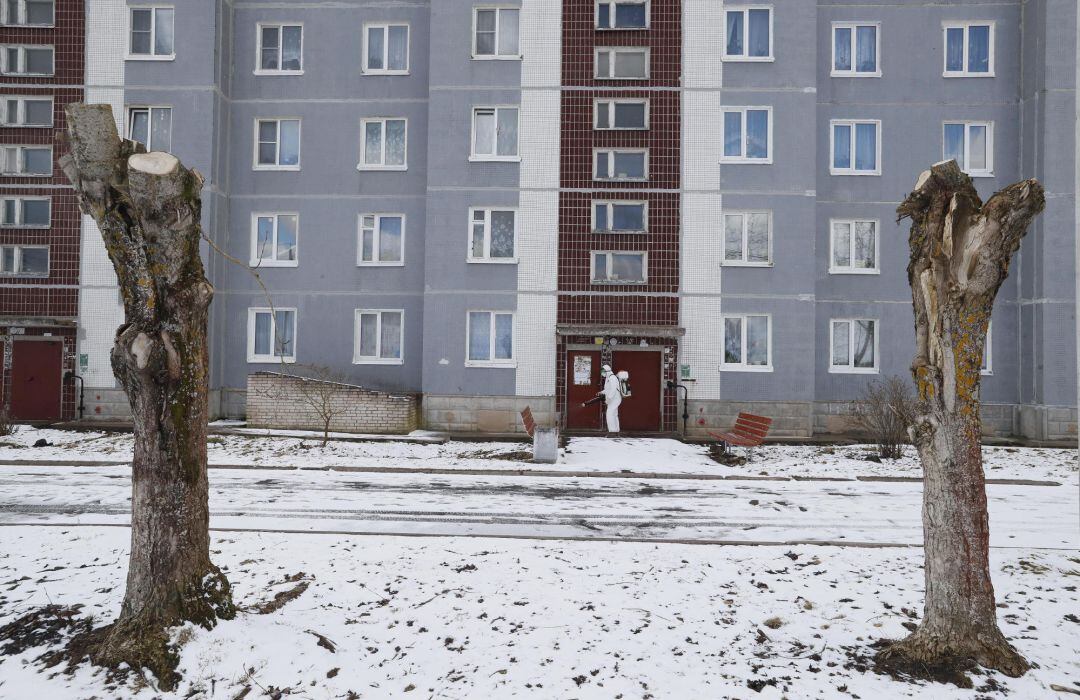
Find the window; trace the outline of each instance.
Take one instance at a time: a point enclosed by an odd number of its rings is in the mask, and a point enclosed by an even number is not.
[[[303,29],[302,25],[261,24],[257,24],[257,55],[256,74],[302,74],[302,39]]]
[[[721,369],[731,371],[772,371],[771,352],[771,317],[767,315],[723,315],[724,346]]]
[[[519,9],[510,7],[481,7],[474,10],[473,59],[520,59],[519,38]]]
[[[646,201],[593,201],[593,209],[592,230],[596,233],[645,233],[648,229],[648,206]]]
[[[256,126],[255,170],[300,170],[300,139],[301,123],[299,119],[257,119]]]
[[[594,103],[594,128],[600,130],[644,130],[649,128],[649,102],[645,99],[596,99]]]
[[[361,159],[358,169],[406,170],[407,166],[407,119],[366,119],[361,122],[363,135]]]
[[[724,54],[725,60],[756,61],[768,61],[773,59],[772,44],[772,8],[764,6],[726,9],[726,36]]]
[[[53,170],[52,153],[52,148],[48,146],[0,146],[0,174],[8,175],[47,176],[51,175]]]
[[[831,175],[881,175],[880,160],[881,147],[879,135],[881,123],[877,120],[859,121],[847,121],[833,120],[831,124],[831,142],[832,157],[830,171]]]
[[[11,127],[51,127],[53,123],[53,105],[52,98],[38,98],[5,96],[0,98],[0,125]]]
[[[986,335],[984,341],[984,345],[980,370],[981,375],[993,375],[992,360],[992,320],[988,322]]]
[[[989,122],[963,121],[965,122],[945,122],[943,140],[944,148],[944,160],[955,160],[962,170],[972,176],[993,177],[993,124]]]
[[[642,48],[629,47],[625,48],[596,48],[595,53],[595,79],[647,79],[649,75],[649,63],[650,53],[648,48]]]
[[[723,114],[724,146],[722,162],[753,162],[765,164],[771,163],[771,107],[743,107],[725,108],[721,109]]]
[[[250,263],[251,267],[295,267],[298,263],[298,215],[294,213],[258,213],[252,215],[252,251]]]
[[[7,276],[22,276],[47,277],[49,273],[49,250],[47,246],[31,246],[11,245],[0,247],[0,274]]]
[[[174,9],[170,5],[160,7],[132,7],[130,11],[130,31],[129,58],[168,60],[174,58]]]
[[[598,150],[594,152],[594,180],[603,181],[644,181],[648,178],[647,165],[647,150],[641,149],[633,150]]]
[[[771,264],[771,213],[766,211],[746,211],[724,213],[724,265],[758,265],[762,266]]]
[[[960,22],[958,23],[945,23],[944,28],[945,53],[944,60],[944,77],[994,77],[994,23],[982,22]]]
[[[128,111],[128,138],[143,144],[148,151],[171,151],[172,108],[168,107],[131,107]]]
[[[467,315],[467,353],[465,365],[470,366],[513,366],[513,314],[509,312],[479,311],[470,311]]]
[[[519,109],[515,106],[506,106],[502,107],[476,107],[473,111],[472,148],[470,160],[516,160],[518,156],[518,127]]]
[[[591,255],[592,271],[591,278],[592,284],[644,284],[647,280],[647,252],[593,251]]]
[[[880,23],[834,23],[832,26],[833,34],[832,77],[881,77],[879,37]]]
[[[19,46],[5,45],[0,48],[0,74],[8,76],[51,76],[54,72],[54,47],[45,45],[25,45]]]
[[[596,0],[596,28],[601,30],[614,29],[646,29],[649,25],[649,14],[650,4],[649,0]]]
[[[830,274],[875,274],[879,273],[878,258],[878,222],[870,220],[831,220],[830,252]]]
[[[470,228],[469,249],[467,257],[468,262],[514,262],[516,242],[516,211],[508,209],[470,208],[469,212]]]
[[[12,26],[35,26],[48,27],[54,25],[55,4],[53,0],[4,0],[0,6],[0,21],[3,25]]]
[[[831,363],[829,371],[835,373],[877,373],[877,347],[878,341],[876,331],[877,321],[866,319],[832,319],[830,328]]]
[[[354,364],[402,364],[403,328],[403,310],[359,310],[355,311]]]
[[[365,44],[363,66],[363,72],[367,74],[399,75],[409,73],[409,26],[405,24],[365,24]]]
[[[358,254],[357,264],[363,266],[403,266],[403,240],[405,229],[405,216],[401,214],[362,214],[360,218]]]
[[[291,363],[295,361],[296,308],[251,308],[248,312],[248,362],[282,362]]]
[[[49,198],[35,198],[13,197],[0,199],[0,225],[7,227],[34,228],[47,228],[50,224],[51,209]]]

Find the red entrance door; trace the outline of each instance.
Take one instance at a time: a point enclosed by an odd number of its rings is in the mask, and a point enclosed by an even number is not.
[[[602,387],[600,383],[601,353],[597,350],[567,350],[567,363],[566,391],[567,399],[567,428],[573,430],[603,430],[603,403],[598,403],[582,408],[582,403],[596,396]]]
[[[62,361],[63,343],[59,341],[14,341],[12,347],[11,384],[11,410],[13,419],[25,421],[61,420]]]
[[[621,431],[659,432],[661,428],[661,353],[657,351],[643,350],[641,351],[614,351],[612,357],[612,365],[615,372],[624,371],[629,372],[632,395],[623,399],[619,413]]]

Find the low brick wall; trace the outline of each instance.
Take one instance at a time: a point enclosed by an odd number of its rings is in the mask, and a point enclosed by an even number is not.
[[[425,394],[423,402],[424,428],[457,433],[486,433],[499,434],[516,433],[525,434],[520,413],[526,406],[530,407],[538,426],[551,427],[555,425],[554,397],[480,396],[458,396]]]
[[[784,437],[789,438],[810,437],[813,423],[811,414],[813,406],[808,402],[786,402],[780,401],[754,402],[701,400],[691,399],[688,404],[689,413],[688,432],[690,438],[707,438],[709,432],[730,431],[740,413],[744,412],[768,417],[773,419],[769,433],[770,437]]]
[[[325,390],[333,415],[329,430],[337,432],[384,434],[398,434],[411,432],[419,427],[419,397],[412,394],[392,394],[370,390],[358,386],[332,382],[324,382],[271,372],[259,372],[248,376],[246,396],[246,418],[250,427],[302,430],[323,430],[323,420],[319,412],[305,397],[304,382],[308,383],[306,394],[322,396]]]

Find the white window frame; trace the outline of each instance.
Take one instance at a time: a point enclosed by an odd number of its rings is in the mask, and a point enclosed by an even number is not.
[[[363,24],[362,49],[362,72],[366,75],[409,75],[411,67],[411,25],[407,22],[371,22]],[[404,27],[406,31],[406,46],[405,69],[373,68],[369,67],[368,62],[369,56],[368,51],[369,33],[370,29],[382,29],[384,34],[383,47],[383,65],[387,66],[389,62],[389,31],[391,27]]]
[[[283,363],[290,364],[295,363],[298,352],[298,311],[296,307],[248,307],[247,359],[247,363]],[[270,341],[273,352],[276,347],[277,335],[277,320],[276,316],[278,312],[293,312],[293,352],[291,356],[272,355],[255,355],[255,344],[256,314],[261,313],[269,313],[271,318],[270,333],[271,337]]]
[[[774,29],[775,11],[773,5],[763,4],[721,6],[722,12],[721,24],[722,60],[728,62],[775,62],[775,33]],[[748,34],[749,26],[749,10],[769,10],[769,51],[767,56],[751,56],[747,55],[749,40]],[[743,54],[731,54],[727,53],[728,43],[726,34],[727,22],[727,16],[729,12],[743,12]]]
[[[882,176],[882,122],[878,119],[834,119],[829,121],[829,150],[828,154],[830,175],[837,176]],[[874,124],[876,128],[876,149],[875,162],[876,168],[872,170],[858,170],[855,166],[857,160],[856,145],[856,126],[860,124]],[[835,126],[850,126],[850,150],[851,168],[835,168],[835,130]]]
[[[403,267],[405,263],[407,224],[406,214],[398,212],[365,212],[358,215],[357,226],[357,249],[356,258],[358,267]],[[384,261],[379,259],[382,230],[382,222],[384,218],[401,218],[400,260],[394,261]],[[362,260],[364,221],[364,217],[375,217],[372,239],[372,251],[373,259],[369,261]]]
[[[649,284],[649,270],[648,259],[649,255],[647,251],[625,250],[592,250],[590,254],[590,284],[598,286],[624,285],[629,286],[642,286]],[[597,280],[596,275],[596,261],[599,255],[607,256],[606,266],[609,271],[611,270],[611,258],[614,254],[637,255],[642,258],[642,265],[643,279],[639,281],[607,280]]]
[[[354,332],[353,336],[354,348],[352,363],[358,365],[404,365],[405,309],[354,309]],[[382,342],[383,314],[395,313],[400,315],[399,338],[399,357],[382,357]],[[376,315],[377,319],[376,328],[376,347],[378,354],[373,356],[360,355],[362,326],[361,319],[362,314]]]
[[[720,371],[757,372],[773,372],[773,331],[772,314],[766,313],[736,313],[734,314],[723,314],[721,318],[721,362]],[[751,317],[762,317],[766,319],[767,325],[767,361],[765,365],[752,365],[746,363],[747,355],[747,319]],[[742,362],[736,363],[730,363],[726,361],[727,331],[726,319],[741,319],[740,357]]]
[[[299,261],[300,215],[295,211],[290,212],[278,211],[265,212],[252,212],[251,218],[250,257],[249,266],[263,268],[270,267],[298,267]],[[279,219],[284,216],[292,216],[296,218],[296,255],[294,260],[278,260],[276,256],[278,247]],[[257,258],[258,240],[258,219],[263,218],[273,217],[273,248],[274,258]]]
[[[256,22],[256,50],[254,75],[263,76],[281,76],[304,75],[304,22],[271,22]],[[285,27],[299,27],[301,32],[300,55],[300,69],[283,69],[283,36]],[[261,67],[263,48],[263,28],[277,28],[279,33],[278,60],[279,69],[266,69]]]
[[[49,77],[55,75],[56,67],[56,50],[54,45],[50,44],[1,44],[0,49],[0,75],[7,77]],[[47,73],[32,73],[26,71],[27,62],[26,53],[30,49],[39,50],[48,50],[52,52],[51,71]],[[8,52],[12,49],[17,50],[17,65],[13,69],[8,63]]]
[[[300,171],[302,164],[302,120],[298,117],[255,117],[254,126],[253,170],[262,171]],[[297,121],[297,142],[298,146],[297,161],[296,165],[283,165],[277,164],[281,156],[281,125],[282,121]],[[271,122],[276,122],[276,153],[275,164],[259,164],[259,126],[261,122]]]
[[[16,195],[14,196],[0,197],[0,207],[6,206],[7,200],[14,200],[16,203],[16,222],[9,224],[0,223],[3,228],[16,229],[47,229],[51,227],[51,220],[52,210],[50,197]],[[47,221],[44,225],[40,224],[25,224],[24,205],[25,201],[45,201],[48,205],[48,210]]]
[[[488,162],[492,161],[507,162],[520,162],[520,142],[521,112],[520,105],[508,104],[498,105],[474,105],[471,112],[470,133],[470,154],[468,160],[472,162]],[[498,137],[499,111],[504,109],[512,109],[517,111],[517,138],[515,155],[481,154],[476,153],[476,120],[478,111],[495,110],[495,129],[494,133],[495,145],[497,151]]]
[[[55,27],[56,15],[56,0],[50,0],[52,5],[52,22],[48,24],[30,24],[26,23],[26,18],[27,14],[26,9],[27,0],[18,0],[17,15],[14,21],[9,15],[7,2],[0,4],[0,25],[9,27],[32,28],[51,28]]]
[[[590,231],[595,234],[630,235],[647,234],[649,230],[649,204],[648,200],[604,199],[593,199],[590,205]],[[641,205],[643,209],[643,228],[631,230],[615,230],[609,229],[603,230],[597,229],[596,212],[596,206],[605,206],[607,210],[607,216],[609,224],[613,222],[613,205]]]
[[[601,131],[647,131],[650,127],[650,100],[646,98],[632,98],[607,97],[603,98],[594,98],[593,103],[593,129]],[[603,109],[608,112],[608,123],[613,125],[615,121],[615,103],[630,104],[644,104],[644,127],[617,127],[613,126],[605,127],[599,126],[599,115]]]
[[[51,267],[52,259],[50,249],[48,245],[17,244],[8,244],[0,246],[0,257],[4,249],[10,248],[14,250],[14,270],[10,272],[6,272],[2,270],[2,263],[0,263],[0,277],[7,278],[29,278],[40,279],[49,277],[51,273]],[[29,273],[17,271],[21,267],[23,252],[24,249],[44,249],[46,252],[46,271],[43,273]]]
[[[594,0],[594,28],[599,31],[643,31],[651,28],[651,0]],[[615,6],[620,4],[625,5],[645,5],[645,25],[642,27],[619,27],[611,26],[615,20]],[[609,12],[609,26],[601,26],[599,16],[600,4],[607,4],[612,6]]]
[[[125,60],[140,61],[174,61],[176,56],[176,9],[174,5],[163,4],[128,5]],[[151,54],[138,54],[132,53],[132,18],[134,10],[151,10],[151,32],[150,36]],[[157,18],[156,9],[166,9],[173,10],[173,51],[169,54],[154,54],[153,50],[156,43],[157,26],[156,22]]]
[[[980,376],[991,376],[994,374],[993,367],[993,348],[992,343],[993,319],[988,322],[987,330],[984,342],[984,351],[982,361],[980,367]]]
[[[517,318],[516,313],[512,311],[492,309],[466,309],[465,338],[465,367],[500,368],[516,368],[517,344],[515,338],[516,334]],[[470,360],[471,324],[471,317],[472,313],[486,313],[491,315],[490,329],[488,341],[489,360]],[[507,315],[511,317],[511,358],[495,359],[496,328],[495,315]]]
[[[882,53],[881,49],[882,39],[881,21],[845,21],[845,22],[832,22],[831,41],[831,53],[830,76],[835,77],[870,78],[882,78]],[[876,31],[875,52],[875,71],[860,71],[856,70],[857,42],[857,30],[861,27],[874,27]],[[837,29],[847,29],[851,30],[850,50],[852,68],[848,70],[841,70],[836,68],[836,33]]]
[[[38,129],[53,128],[55,120],[55,104],[52,96],[1,95],[0,99],[4,104],[4,121],[0,123],[5,128],[34,128]],[[50,106],[49,112],[50,120],[48,124],[26,124],[26,105],[27,101],[48,101]],[[6,112],[7,104],[12,101],[17,101],[17,116],[15,122],[10,121]]]
[[[595,80],[614,81],[637,81],[650,79],[651,73],[651,47],[629,46],[600,46],[594,48],[594,67],[593,76]],[[598,71],[599,67],[598,56],[603,52],[610,53],[609,60],[609,71],[613,73],[615,69],[614,53],[645,53],[645,75],[632,77],[614,77],[613,75],[601,76]]]
[[[171,151],[172,141],[172,106],[166,105],[127,105],[125,113],[125,137],[129,140],[133,140],[132,131],[134,124],[133,113],[137,111],[147,111],[148,127],[148,139],[151,143],[144,144],[148,151],[164,150]],[[157,149],[152,141],[152,135],[153,113],[156,110],[169,110],[170,114],[170,149]]]
[[[829,274],[838,275],[880,275],[880,257],[881,225],[879,220],[863,218],[830,218],[829,223]],[[875,256],[873,268],[858,268],[853,265],[855,245],[855,226],[859,223],[872,223],[874,227],[874,250]],[[834,229],[837,224],[846,224],[850,225],[849,238],[850,261],[848,266],[844,267],[835,265]]]
[[[472,33],[471,56],[472,60],[512,60],[517,61],[521,60],[520,6],[511,5],[486,4],[474,6],[472,16]],[[502,21],[502,12],[506,10],[515,10],[519,12],[518,52],[514,54],[499,54],[499,47],[500,28]],[[495,30],[495,54],[479,54],[477,45],[478,11],[494,11],[496,19]]]
[[[360,138],[360,160],[356,169],[363,171],[406,171],[408,167],[409,143],[409,120],[405,117],[372,117],[361,119]],[[403,121],[405,126],[405,142],[404,163],[400,165],[386,165],[387,121]],[[380,164],[370,164],[366,162],[367,149],[366,128],[369,123],[381,123],[381,151]]]
[[[769,165],[773,163],[773,112],[771,106],[723,106],[720,110],[720,141],[721,163],[731,163]],[[747,124],[747,115],[748,111],[765,111],[767,115],[767,154],[765,158],[751,158],[746,156],[748,135]],[[724,116],[728,113],[741,113],[741,156],[728,156],[723,154],[726,137],[724,130]]]
[[[468,219],[466,245],[466,261],[470,263],[491,264],[516,264],[518,260],[518,236],[520,219],[518,207],[488,206],[480,207],[470,207],[468,211]],[[514,213],[514,222],[513,239],[514,255],[507,258],[490,258],[491,236],[491,215],[492,211],[509,211]],[[484,212],[484,257],[474,257],[473,252],[473,228],[475,223],[474,217],[477,212]]]
[[[51,145],[41,144],[9,144],[0,145],[0,153],[6,157],[0,158],[0,175],[33,178],[45,178],[53,176],[53,149]],[[24,162],[24,153],[27,149],[36,150],[48,150],[50,166],[48,173],[29,173],[22,170]],[[15,159],[15,169],[10,168],[5,154],[9,152],[13,152]]]
[[[945,130],[948,125],[964,125],[964,163],[959,163],[961,170],[972,177],[994,177],[994,122],[983,120],[945,120],[942,126],[942,157],[945,158]],[[971,154],[971,140],[970,133],[973,126],[986,128],[986,150],[985,159],[987,168],[976,170],[968,167]]]
[[[593,150],[592,167],[592,178],[594,182],[647,182],[649,179],[649,149],[645,148],[597,148]],[[609,171],[614,172],[614,153],[639,153],[644,155],[644,175],[640,178],[622,178],[618,177],[604,178],[598,178],[596,175],[596,168],[597,162],[602,154],[607,154]]]
[[[943,55],[943,77],[948,78],[968,77],[987,78],[995,78],[995,50],[996,22],[991,20],[972,20],[968,21],[946,21],[942,23]],[[974,26],[989,26],[988,39],[988,72],[968,72],[968,62],[970,46],[970,29]],[[959,71],[950,71],[947,66],[948,58],[948,29],[963,29],[964,35],[962,59],[963,69]]]
[[[741,267],[773,267],[773,212],[769,210],[741,210],[723,211],[721,215],[721,262],[722,266]],[[768,259],[764,261],[749,261],[749,218],[750,214],[762,214],[767,217],[768,233]],[[726,220],[727,216],[740,216],[742,220],[742,258],[738,260],[729,260],[726,256]]]
[[[828,372],[835,374],[878,374],[880,365],[880,334],[881,324],[880,319],[860,317],[833,318],[829,319]],[[854,367],[854,348],[855,326],[856,321],[872,321],[874,325],[874,367]],[[833,365],[833,344],[835,325],[841,322],[849,323],[848,339],[849,359],[849,365]]]

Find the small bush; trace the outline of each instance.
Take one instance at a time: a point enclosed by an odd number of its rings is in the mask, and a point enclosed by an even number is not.
[[[15,425],[11,419],[8,409],[5,407],[0,408],[0,436],[7,436],[12,435],[15,431]]]
[[[894,376],[883,380],[876,380],[867,385],[861,397],[853,403],[852,409],[854,425],[877,444],[879,457],[883,459],[898,459],[903,457],[903,445],[909,441],[908,430],[914,419],[916,403],[909,383],[899,377]]]

